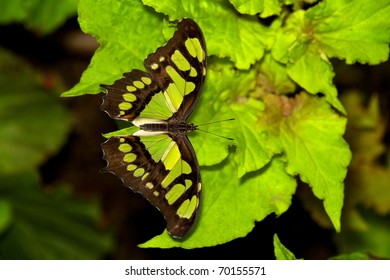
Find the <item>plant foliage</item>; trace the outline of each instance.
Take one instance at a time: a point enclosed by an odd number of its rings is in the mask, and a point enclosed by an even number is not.
[[[174,240],[165,232],[140,246],[145,247],[174,247],[193,248],[216,245],[247,235],[258,221],[273,213],[280,215],[288,209],[299,179],[310,186],[314,195],[321,200],[326,213],[336,231],[340,231],[340,220],[344,197],[344,181],[351,158],[351,152],[343,136],[346,126],[345,110],[339,99],[336,87],[333,83],[334,71],[330,58],[344,60],[347,64],[356,63],[378,64],[388,59],[390,37],[389,0],[368,1],[362,0],[325,0],[306,8],[298,1],[244,1],[222,0],[208,1],[154,0],[100,1],[98,6],[94,0],[81,0],[79,4],[79,23],[84,32],[95,36],[101,46],[96,52],[78,84],[62,95],[72,96],[101,93],[100,84],[110,84],[132,69],[143,69],[143,59],[169,39],[176,26],[168,22],[187,17],[193,18],[203,30],[210,58],[204,91],[191,121],[197,124],[234,117],[236,121],[208,127],[212,132],[234,138],[234,142],[198,133],[190,136],[201,165],[203,184],[203,198],[198,224],[190,236],[182,241]]]
[[[275,256],[277,260],[296,260],[296,258],[293,253],[286,248],[281,242],[277,235],[275,233],[274,238],[274,246]]]
[[[33,69],[24,61],[0,48],[0,117],[1,121],[0,134],[0,259],[97,259],[107,252],[112,245],[110,233],[100,231],[97,226],[101,214],[96,201],[82,201],[74,197],[69,188],[63,185],[52,186],[51,191],[44,191],[39,172],[39,167],[60,149],[66,140],[71,128],[72,119],[69,113],[59,101],[58,93],[45,87],[45,79],[43,75]]]
[[[0,24],[23,23],[28,28],[40,34],[45,35],[51,32],[60,26],[71,16],[75,16],[77,12],[77,4],[78,0],[64,0],[59,2],[43,0],[31,0],[27,1],[23,0],[14,0],[12,1],[2,1],[1,5],[2,11],[0,14]]]

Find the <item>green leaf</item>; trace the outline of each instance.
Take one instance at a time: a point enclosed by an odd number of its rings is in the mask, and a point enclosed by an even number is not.
[[[194,18],[202,28],[210,57],[204,91],[199,103],[190,120],[204,130],[226,137],[232,137],[234,141],[220,138],[197,131],[189,135],[202,167],[203,197],[200,216],[194,231],[182,241],[173,240],[166,232],[143,245],[147,247],[172,247],[195,248],[220,244],[245,235],[253,228],[253,222],[261,220],[270,213],[281,213],[287,209],[296,184],[294,176],[298,176],[312,187],[315,195],[322,200],[336,230],[340,229],[340,215],[343,202],[343,182],[350,157],[349,149],[342,137],[345,127],[345,118],[339,116],[326,101],[343,113],[344,109],[337,98],[337,91],[332,82],[333,68],[317,41],[313,40],[311,21],[306,18],[304,10],[286,14],[283,20],[276,19],[269,28],[261,25],[256,16],[240,15],[225,1],[192,1],[164,0],[160,1],[144,0],[143,2],[173,20],[189,17]],[[112,2],[107,0],[96,6],[91,0],[81,0],[79,21],[84,31],[95,35],[102,46],[95,55],[90,66],[77,86],[64,95],[68,96],[98,92],[100,83],[109,84],[134,68],[142,69],[143,59],[169,39],[174,28],[151,9],[135,1]],[[295,92],[296,82],[313,94],[321,92],[326,98],[320,98],[302,93],[290,98],[269,93],[290,94]],[[203,123],[218,121],[234,117],[235,121],[221,122],[216,125],[202,126]],[[233,220],[229,220],[232,210],[244,215],[241,221],[233,214]],[[282,202],[277,207],[270,197],[280,197]],[[104,135],[111,136],[129,132],[128,129]],[[268,198],[256,197],[260,193],[272,193]],[[272,50],[263,57],[265,45]],[[117,20],[131,14],[129,21]],[[251,70],[236,70],[245,69],[258,62]],[[257,205],[253,205],[251,200],[254,195]],[[284,186],[281,192],[274,185]],[[134,20],[138,24],[130,24]],[[223,232],[218,228],[226,228]]]
[[[20,0],[16,0],[14,1],[3,1],[2,7],[3,11],[0,15],[0,23],[3,24],[9,24],[9,23],[22,21],[23,19],[27,17],[27,12],[28,8],[31,3],[26,1]]]
[[[319,93],[324,93],[327,101],[338,110],[342,113],[345,113],[345,110],[337,97],[338,93],[336,88],[332,81],[334,76],[333,67],[326,57],[321,55],[319,51],[318,46],[310,45],[307,50],[306,54],[302,56],[293,64],[289,64],[287,67],[287,72],[291,78],[310,93],[314,94]],[[318,74],[321,73],[321,79],[318,79]]]
[[[390,12],[390,0],[384,0],[371,1],[361,0],[356,0],[352,1],[348,0],[334,1],[326,0],[321,2],[306,12],[305,18],[310,21],[313,26],[314,37],[321,46],[322,51],[329,57],[336,57],[340,59],[345,59],[348,64],[357,62],[361,63],[378,64],[387,60],[389,55],[390,31],[390,20],[389,16]]]
[[[301,180],[309,184],[312,188],[314,195],[324,201],[324,207],[336,230],[340,231],[340,218],[343,201],[343,181],[346,175],[348,165],[351,159],[351,154],[348,146],[342,137],[345,129],[346,119],[340,116],[321,98],[311,96],[302,93],[292,99],[282,96],[269,95],[266,100],[266,109],[262,115],[260,121],[268,134],[263,145],[267,150],[271,149],[275,151],[282,150],[286,156],[286,171],[292,175],[299,175]]]
[[[286,26],[282,26],[276,30],[277,34],[275,43],[272,52],[273,57],[278,61],[287,65],[287,72],[291,79],[293,80],[312,94],[323,93],[329,103],[342,113],[346,112],[337,97],[337,90],[332,81],[334,75],[333,68],[328,59],[323,53],[318,41],[314,40],[311,35],[312,29],[311,25],[306,21],[304,12],[300,10],[289,16],[286,21]],[[318,78],[320,75],[321,79]]]
[[[43,77],[33,72],[25,62],[20,60],[6,52],[0,49],[0,114],[1,118],[0,135],[0,173],[7,173],[34,168],[43,162],[48,156],[56,151],[64,142],[69,131],[71,122],[70,115],[60,103],[58,97],[52,92],[44,88]]]
[[[58,187],[47,193],[42,192],[38,174],[31,172],[27,172],[16,176],[0,176],[1,183],[0,194],[2,201],[6,201],[13,214],[8,231],[0,237],[0,258],[7,259],[99,259],[112,247],[112,240],[109,234],[100,231],[97,227],[98,220],[100,216],[99,208],[97,203],[78,200],[71,196],[67,189]]]
[[[49,0],[32,0],[28,1],[22,0],[13,0],[11,1],[2,1],[2,11],[0,14],[0,24],[23,23],[26,27],[35,31],[41,34],[47,34],[53,31],[64,23],[69,18],[76,15],[77,9],[77,4],[78,0],[65,0],[56,2]]]
[[[370,227],[370,223],[360,214],[362,206],[373,211],[382,216],[390,214],[390,190],[388,186],[390,179],[390,168],[389,161],[384,162],[382,159],[388,150],[383,141],[386,133],[387,122],[387,118],[381,114],[381,105],[378,97],[375,93],[368,100],[366,95],[357,91],[349,91],[342,94],[342,101],[348,113],[348,123],[345,137],[350,145],[353,155],[346,180],[346,195],[345,204],[343,210],[343,230],[353,230],[359,232],[367,231]]]
[[[0,238],[3,233],[9,226],[11,224],[12,216],[12,212],[11,207],[8,201],[3,199],[0,196]]]
[[[347,111],[349,120],[345,137],[350,145],[354,153],[353,159],[351,165],[355,168],[359,168],[362,166],[374,166],[378,164],[378,160],[386,151],[386,145],[382,142],[385,135],[387,121],[385,116],[382,117],[380,100],[378,95],[372,94],[368,101],[366,94],[356,91],[343,92],[341,99]]]
[[[352,252],[354,253],[343,254],[330,258],[333,260],[369,260],[371,259],[370,256],[365,253],[357,252]]]
[[[75,96],[88,93],[95,94],[101,91],[99,84],[111,84],[121,77],[123,73],[128,72],[132,69],[143,69],[143,62],[144,58],[166,42],[169,37],[164,39],[162,34],[167,34],[161,15],[151,12],[150,8],[144,6],[138,1],[128,1],[119,2],[112,0],[100,1],[98,6],[93,0],[81,0],[79,4],[79,22],[83,31],[96,37],[101,46],[95,53],[88,68],[83,74],[78,84],[62,96]],[[176,20],[185,17],[194,18],[202,28],[207,44],[208,54],[220,57],[227,57],[234,62],[236,67],[240,69],[247,69],[264,55],[264,46],[269,45],[272,39],[267,28],[259,23],[256,17],[252,16],[237,17],[234,11],[228,8],[225,2],[219,0],[211,2],[204,0],[196,2],[183,2],[176,0],[150,1],[145,0],[144,3],[153,7],[159,12],[169,15],[170,20]],[[216,30],[225,30],[220,36],[216,37]],[[226,20],[230,23],[227,28]],[[119,20],[127,17],[128,20]],[[209,13],[210,17],[204,16]]]
[[[270,0],[266,1],[262,0],[229,0],[229,1],[240,13],[253,15],[260,14],[261,17],[268,17],[274,15],[278,15],[281,11],[281,4],[279,0]]]
[[[235,129],[234,136],[237,142],[237,157],[235,158],[239,164],[238,167],[238,176],[241,177],[249,172],[258,170],[264,167],[271,159],[273,155],[279,153],[279,150],[268,149],[263,144],[266,140],[267,135],[262,130],[258,123],[259,116],[264,109],[264,105],[262,102],[252,99],[244,100],[240,103],[231,105],[233,115],[236,116],[237,128]]]
[[[364,219],[367,225],[365,229],[357,231],[350,230],[346,230],[335,236],[335,239],[339,249],[342,254],[347,254],[351,252],[363,252],[377,258],[388,259],[390,258],[390,221],[388,216],[380,216],[368,210],[360,209],[360,214]]]
[[[185,17],[189,17],[195,19],[202,29],[207,43],[207,50],[209,55],[215,55],[219,57],[228,57],[234,62],[236,67],[240,69],[247,69],[264,55],[264,47],[269,39],[268,29],[264,26],[260,24],[256,16],[243,16],[237,17],[236,12],[227,1],[219,0],[210,1],[206,0],[195,1],[167,0],[158,1],[152,0],[142,0],[145,4],[152,7],[158,12],[168,15],[171,20],[176,20]],[[222,32],[215,32],[217,30],[224,31]]]
[[[98,6],[94,0],[80,0],[78,8],[80,28],[86,33],[94,35],[101,45],[95,53],[88,68],[83,74],[78,84],[68,91],[62,94],[65,96],[75,96],[88,93],[93,94],[101,92],[100,84],[111,84],[116,80],[122,77],[123,73],[131,71],[133,69],[143,69],[143,61],[149,53],[155,52],[156,48],[162,45],[166,42],[162,35],[163,22],[161,17],[155,13],[151,13],[151,9],[144,6],[139,0],[133,1],[129,0],[125,1],[105,0],[99,1]]]
[[[355,62],[377,64],[387,60],[389,51],[390,35],[388,31],[390,27],[390,20],[388,16],[390,9],[390,2],[386,0],[369,2],[363,0],[353,1],[331,1],[325,0],[305,12],[301,10],[296,11],[286,18],[284,26],[278,19],[273,24],[276,35],[275,43],[272,48],[272,54],[277,61],[287,64],[288,74],[292,79],[312,94],[323,93],[330,104],[343,113],[346,112],[337,98],[337,91],[332,81],[334,75],[332,66],[327,58],[334,57],[345,59],[348,64]]]
[[[146,248],[156,247],[165,248],[179,247],[186,248],[197,248],[207,246],[213,246],[227,242],[239,237],[243,237],[253,229],[255,221],[260,221],[273,212],[279,215],[286,211],[291,203],[291,199],[296,187],[296,183],[294,179],[285,173],[283,160],[275,157],[272,162],[260,171],[251,173],[240,179],[233,175],[237,169],[237,165],[231,156],[221,164],[211,167],[201,169],[203,181],[201,207],[200,215],[196,227],[190,235],[183,240],[177,240],[170,237],[166,230],[160,235],[139,246]],[[215,175],[218,170],[218,176]]]
[[[228,155],[228,151],[227,146],[237,144],[240,140],[241,136],[239,132],[240,128],[240,123],[245,117],[245,115],[236,115],[232,114],[232,108],[227,104],[234,104],[239,96],[244,96],[255,88],[255,73],[252,71],[242,71],[235,69],[233,64],[224,60],[219,60],[211,59],[208,66],[205,86],[197,107],[192,115],[191,121],[200,126],[199,129],[207,131],[198,131],[189,135],[190,139],[193,144],[197,154],[200,165],[210,166],[222,162]],[[215,124],[203,125],[209,123],[231,119],[233,117],[237,118],[232,121],[220,122]],[[221,137],[229,137],[234,139],[233,141],[224,139]],[[214,156],[210,157],[211,153]]]
[[[263,10],[264,2],[265,1],[253,0],[229,0],[229,1],[240,13],[245,14],[255,15]]]
[[[287,72],[286,66],[279,62],[275,60],[269,52],[265,54],[265,55],[258,67],[260,72],[259,76],[257,79],[259,85],[257,89],[257,95],[272,93],[283,94],[289,94],[295,92],[296,85],[290,78]]]
[[[381,159],[388,149],[383,141],[386,134],[387,118],[381,114],[381,105],[378,95],[372,95],[369,100],[361,93],[355,91],[351,91],[343,94],[342,100],[347,110],[349,120],[345,137],[351,146],[353,153],[353,158],[348,175],[348,179],[347,183],[352,186],[349,197],[348,204],[349,208],[363,205],[374,210],[377,214],[385,215],[390,213],[390,190],[388,187],[390,179],[390,162],[383,164]],[[351,222],[350,226],[355,226]]]
[[[296,260],[296,258],[293,253],[286,248],[280,241],[277,235],[278,234],[274,234],[274,242],[273,240],[274,246],[275,256],[277,260]]]

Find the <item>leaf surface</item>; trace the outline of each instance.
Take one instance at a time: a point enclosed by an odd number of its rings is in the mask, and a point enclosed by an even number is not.
[[[201,207],[199,221],[190,235],[183,240],[175,240],[165,231],[160,235],[153,238],[140,246],[144,248],[151,248],[155,247],[166,248],[178,247],[187,248],[197,248],[207,246],[213,246],[225,243],[234,239],[245,236],[253,229],[255,221],[259,221],[265,218],[269,214],[274,212],[279,215],[286,211],[291,203],[292,194],[295,192],[296,184],[295,180],[284,172],[284,164],[282,160],[278,158],[273,159],[271,163],[262,171],[249,174],[239,179],[234,174],[237,168],[237,164],[229,158],[221,164],[212,167],[202,168],[202,174],[203,182]],[[219,176],[214,176],[217,170]]]

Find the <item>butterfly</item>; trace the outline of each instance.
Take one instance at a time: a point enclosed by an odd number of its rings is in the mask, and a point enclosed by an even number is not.
[[[197,125],[185,122],[196,106],[202,90],[206,73],[206,45],[201,29],[192,19],[186,18],[178,23],[177,30],[169,41],[147,57],[144,61],[144,66],[147,71],[135,70],[124,74],[122,78],[116,81],[111,85],[101,85],[106,91],[101,107],[111,118],[123,120],[130,122],[139,129],[130,135],[110,138],[102,144],[103,157],[107,162],[107,166],[102,170],[114,174],[120,178],[124,184],[135,192],[139,192],[154,206],[163,214],[167,223],[167,229],[170,235],[176,238],[181,238],[190,230],[195,223],[199,208],[201,191],[201,179],[199,165],[193,148],[185,133],[197,130]]]

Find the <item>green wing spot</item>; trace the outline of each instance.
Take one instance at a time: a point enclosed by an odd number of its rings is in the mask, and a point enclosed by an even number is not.
[[[170,171],[166,176],[161,183],[161,185],[163,188],[167,188],[174,180],[182,174],[181,167],[180,169],[180,164],[176,164]]]
[[[161,183],[162,187],[166,188],[167,187],[178,177],[183,174],[190,174],[192,170],[190,165],[186,162],[183,160],[178,160],[178,161],[166,176]],[[186,184],[187,186],[187,181]]]
[[[143,82],[139,81],[134,81],[133,84],[136,88],[141,89],[142,89],[146,86],[145,85]]]
[[[197,56],[195,47],[194,46],[191,41],[191,38],[188,38],[185,42],[185,46],[187,49],[189,53],[192,57],[196,57]]]
[[[185,182],[186,189],[189,189],[191,187],[192,183],[192,181],[188,179],[186,179]]]
[[[176,112],[182,103],[184,99],[184,95],[191,93],[195,88],[195,84],[191,82],[186,82],[175,69],[171,66],[166,66],[166,70],[168,74],[171,78],[173,82],[169,84],[164,94],[166,99],[167,104],[169,108],[172,112]]]
[[[153,194],[156,198],[157,197],[159,196],[159,192],[158,191],[154,191]]]
[[[134,102],[137,98],[135,94],[130,93],[126,93],[122,95],[123,99],[128,102]]]
[[[185,192],[186,188],[181,184],[175,184],[167,193],[165,196],[165,197],[167,200],[169,205],[171,205]]]
[[[159,62],[161,62],[165,61],[165,57],[162,56],[159,58]]]
[[[153,183],[149,182],[147,184],[146,182],[146,187],[149,189],[153,189],[154,187]]]
[[[147,84],[145,85],[150,85],[152,82],[152,80],[148,77],[142,77],[141,79],[143,83]]]
[[[129,164],[127,167],[128,172],[129,171],[132,171],[136,169],[137,167],[137,166],[133,164]]]
[[[198,61],[200,62],[204,61],[205,57],[205,53],[198,38],[188,38],[185,43],[185,45],[188,51],[193,58],[197,57]]]
[[[130,92],[134,92],[137,91],[137,88],[133,86],[126,86],[126,90]]]
[[[202,188],[200,181],[197,186],[198,187],[197,191],[200,192]]]
[[[192,92],[195,88],[195,84],[191,82],[186,82],[186,80],[182,78],[178,72],[171,66],[167,66],[166,69],[166,71],[173,81],[174,83],[177,87],[178,92],[183,96],[188,94]]]
[[[138,177],[142,176],[145,172],[145,169],[143,168],[139,168],[135,170],[133,174],[133,176]]]
[[[178,209],[177,211],[177,215],[181,218],[183,218],[190,219],[194,212],[198,204],[196,195],[192,196],[191,201],[188,199],[185,200]]]
[[[124,153],[127,153],[131,151],[132,149],[132,148],[129,144],[125,143],[121,144],[120,144],[118,148],[118,150]]]
[[[174,112],[178,112],[177,111],[184,99],[180,92],[179,92],[177,87],[174,83],[170,83],[164,93],[165,99],[166,97],[167,104],[170,110],[170,111]]]
[[[157,63],[153,63],[151,66],[151,69],[156,70],[160,67],[159,66]]]
[[[186,161],[182,160],[181,163],[181,172],[185,174],[190,174],[192,172],[192,168],[191,167]]]
[[[128,110],[132,108],[132,104],[127,102],[121,102],[118,106],[120,110]]]
[[[129,163],[133,162],[137,157],[136,154],[132,153],[128,153],[123,157],[123,161]]]
[[[174,63],[175,63],[179,70],[186,71],[190,70],[191,66],[189,62],[188,61],[179,50],[177,50],[172,54],[171,58]]]
[[[141,112],[140,117],[147,118],[162,120],[165,120],[170,118],[173,114],[169,107],[168,106],[166,98],[163,93],[164,92],[158,92],[160,93],[154,95],[143,111]]]
[[[195,68],[191,67],[189,75],[192,77],[196,77],[197,76],[197,72]]]
[[[152,158],[154,162],[156,162],[160,161],[164,153],[169,145],[172,141],[172,140],[169,136],[165,135],[158,135],[154,136],[150,136],[152,137],[144,136],[146,137],[141,137],[141,141],[145,146]]]
[[[169,145],[162,157],[161,159],[164,165],[167,170],[171,170],[177,163],[180,159],[181,155],[176,142],[172,141]]]
[[[143,181],[148,177],[150,173],[148,172],[144,174],[141,179]]]

